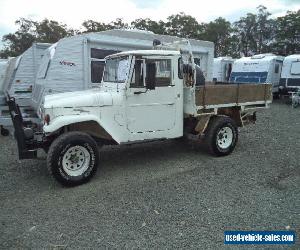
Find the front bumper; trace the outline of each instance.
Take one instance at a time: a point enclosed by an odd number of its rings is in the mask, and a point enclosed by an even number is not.
[[[37,158],[37,149],[41,147],[40,143],[36,140],[34,138],[34,131],[32,127],[32,123],[30,122],[24,122],[22,116],[19,106],[16,103],[14,98],[7,95],[7,103],[14,128],[15,131],[14,135],[17,142],[19,157],[19,159],[32,159]]]

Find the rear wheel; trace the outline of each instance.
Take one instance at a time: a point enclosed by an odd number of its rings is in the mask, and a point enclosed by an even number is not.
[[[213,117],[210,121],[207,129],[205,135],[205,143],[210,153],[217,156],[225,156],[230,154],[234,149],[238,140],[238,132],[237,127],[235,123],[231,118],[227,117],[220,116],[218,117]]]
[[[69,132],[64,134],[59,137],[51,144],[47,157],[47,166],[49,171],[57,181],[66,186],[73,186],[82,184],[88,182],[95,173],[97,169],[99,161],[99,155],[98,148],[96,143],[92,137],[85,133],[79,132]]]

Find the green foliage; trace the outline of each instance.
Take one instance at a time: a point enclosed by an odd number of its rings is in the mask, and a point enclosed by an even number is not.
[[[244,17],[243,17],[238,21],[233,24],[235,33],[239,39],[239,50],[246,56],[254,54],[264,53],[270,51],[271,48],[269,46],[270,42],[273,40],[274,34],[273,34],[275,26],[274,20],[268,18],[271,14],[267,11],[266,7],[260,5],[257,9],[258,13],[257,14],[249,13]]]
[[[167,18],[167,22],[165,23],[166,33],[165,31],[166,34],[180,37],[189,38],[199,38],[203,31],[204,27],[201,23],[200,25],[195,18],[189,15],[187,15],[182,12],[176,15],[172,15]]]
[[[40,22],[37,22],[29,19],[21,18],[15,22],[19,27],[15,33],[10,33],[3,36],[2,40],[5,44],[4,49],[0,53],[0,58],[5,58],[11,56],[17,56],[21,54],[30,47],[31,47],[33,42],[55,43],[60,39],[64,37],[76,34],[77,32],[71,29],[69,29],[64,25],[52,20],[45,19]]]
[[[98,32],[107,30],[111,28],[111,26],[107,24],[101,22],[97,22],[92,20],[87,20],[82,23],[83,28],[84,26],[84,31],[83,31],[84,33],[91,32]]]
[[[300,53],[300,10],[294,12],[290,11],[286,15],[282,17],[278,17],[276,21],[276,27],[277,31],[275,35],[275,40],[272,45],[280,54],[285,55]]]
[[[74,35],[75,31],[71,30],[68,29],[66,25],[62,24],[59,24],[58,22],[51,20],[46,19],[41,22],[35,24],[35,30],[36,40],[40,42],[50,43],[54,43],[58,41],[60,39],[67,36]]]
[[[256,13],[249,13],[232,24],[224,18],[220,17],[215,20],[208,23],[200,23],[193,17],[182,12],[178,14],[169,16],[166,21],[154,21],[149,18],[140,18],[133,21],[129,24],[119,18],[109,23],[98,22],[93,20],[87,20],[82,23],[82,32],[97,32],[112,29],[122,29],[133,28],[151,31],[157,34],[163,34],[181,37],[212,41],[215,45],[215,56],[229,56],[238,57],[242,55],[248,56],[254,54],[270,52],[285,55],[296,53],[300,53],[300,10],[291,12],[290,11],[284,16],[272,19],[266,7],[259,5]],[[58,23],[57,21],[45,19],[39,22],[23,18],[21,18],[15,22],[19,27],[17,31],[3,36],[4,49],[0,51],[0,57],[16,56],[21,54],[35,42],[44,42],[53,43],[64,37],[80,33],[79,31],[68,28],[65,24]]]
[[[140,18],[141,19],[137,19],[131,22],[131,25],[132,27],[137,29],[151,31],[155,33],[156,34],[165,34],[165,23],[162,21],[157,22],[152,20],[148,18],[144,19]]]
[[[231,35],[232,31],[231,24],[230,22],[221,17],[219,17],[219,18],[211,22],[210,22],[204,26],[204,31],[201,37],[200,36],[201,39],[210,41],[214,42],[215,46],[215,56],[229,55],[232,52],[229,50],[233,49],[230,47],[233,40],[233,39]]]

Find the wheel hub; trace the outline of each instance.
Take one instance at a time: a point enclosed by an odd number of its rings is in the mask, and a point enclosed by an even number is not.
[[[86,171],[89,166],[90,160],[90,154],[87,149],[81,146],[75,146],[70,148],[69,148],[63,157],[62,163],[64,171],[69,175],[73,176],[77,176],[82,174]]]
[[[217,135],[217,145],[222,149],[226,149],[232,144],[233,140],[233,132],[231,128],[229,127],[224,127],[220,129]]]

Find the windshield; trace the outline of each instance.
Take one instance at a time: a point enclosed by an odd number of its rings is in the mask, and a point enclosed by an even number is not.
[[[126,80],[129,73],[129,58],[127,57],[118,57],[120,58],[115,58],[107,59],[106,62],[103,78],[103,81],[106,82],[111,82],[124,83]]]

